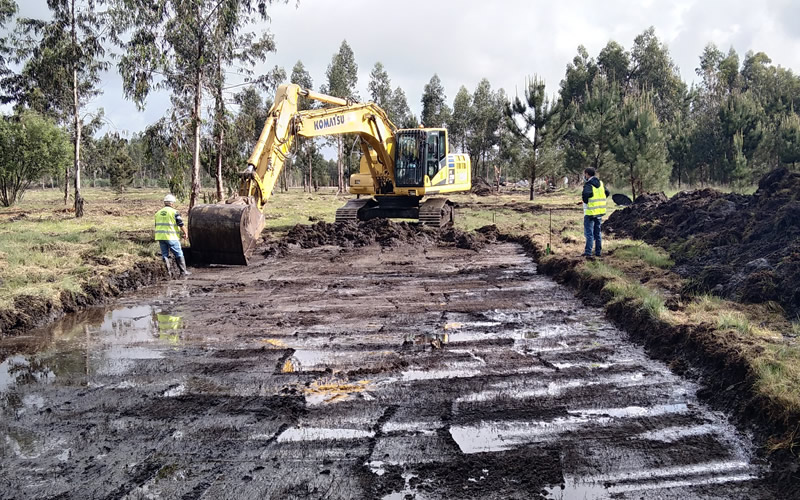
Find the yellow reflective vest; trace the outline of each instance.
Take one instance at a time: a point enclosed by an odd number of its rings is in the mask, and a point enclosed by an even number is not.
[[[596,187],[592,185],[592,196],[584,206],[584,214],[588,216],[601,216],[606,214],[606,194],[604,184],[601,180],[600,182],[600,186]]]
[[[155,241],[178,241],[180,240],[176,218],[177,211],[174,208],[165,206],[155,214]]]

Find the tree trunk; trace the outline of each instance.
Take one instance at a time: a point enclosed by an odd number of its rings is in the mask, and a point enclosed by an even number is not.
[[[308,192],[310,193],[312,192],[313,180],[312,181],[313,173],[313,156],[314,152],[313,147],[313,142],[309,142],[309,151],[308,174]]]
[[[202,94],[202,71],[199,67],[196,69],[195,80],[193,113],[193,140],[192,159],[191,184],[189,210],[195,206],[201,189],[200,176],[200,162],[201,116]],[[197,63],[199,66],[199,58]]]
[[[223,156],[224,130],[218,123],[219,129],[217,146],[218,148],[217,154],[216,181],[216,193],[217,201],[220,202],[223,200],[223,180],[222,176]]]
[[[538,127],[534,130],[533,151],[533,158],[530,175],[531,175],[530,184],[530,195],[529,197],[530,201],[533,201],[535,197],[535,188],[534,186],[536,178],[537,156],[538,148],[540,147],[539,138],[539,131]]]
[[[73,60],[73,102],[74,124],[75,133],[74,140],[74,205],[76,219],[84,216],[84,202],[81,192],[81,174],[80,153],[82,129],[82,125],[80,115],[80,103],[79,98],[77,69]],[[76,31],[75,0],[71,0],[71,32],[73,48],[77,53],[77,36]]]
[[[636,187],[634,173],[634,168],[632,164],[630,167],[630,179],[632,191],[632,201],[636,201]]]
[[[535,190],[534,186],[536,179],[536,172],[537,162],[535,152],[534,157],[532,162],[530,174],[530,192],[529,201],[533,201],[535,197]]]
[[[344,176],[343,153],[343,148],[342,139],[339,135],[337,138],[337,159],[338,181],[338,189],[337,194],[344,194]]]
[[[69,164],[65,165],[65,173],[64,196],[64,203],[65,207],[68,203],[69,195],[69,185],[70,173]]]

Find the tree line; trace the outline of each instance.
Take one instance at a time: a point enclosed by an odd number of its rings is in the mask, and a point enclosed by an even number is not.
[[[46,19],[19,18],[14,0],[0,0],[0,23],[8,32],[0,41],[0,100],[15,110],[0,123],[0,205],[12,205],[32,182],[62,183],[66,205],[71,195],[77,217],[84,211],[81,188],[87,177],[92,185],[107,183],[116,188],[157,183],[190,202],[221,200],[236,190],[239,176],[265,122],[275,87],[284,80],[354,101],[371,100],[384,109],[397,127],[448,127],[451,150],[471,155],[474,177],[493,181],[527,179],[532,199],[538,185],[592,166],[616,186],[627,186],[634,195],[664,187],[668,183],[749,185],[767,170],[783,164],[795,169],[800,158],[800,120],[794,107],[800,95],[800,80],[791,70],[775,65],[765,53],[748,52],[742,61],[733,49],[725,53],[711,43],[702,51],[696,71],[700,81],[688,87],[668,51],[650,27],[635,38],[629,50],[612,40],[594,57],[580,45],[556,91],[549,91],[542,79],[533,74],[524,84],[522,95],[509,96],[483,78],[473,90],[461,85],[451,102],[437,73],[424,85],[419,117],[411,111],[404,89],[393,85],[387,69],[379,61],[371,68],[366,97],[358,94],[358,66],[354,52],[345,40],[334,54],[318,87],[300,60],[288,74],[280,67],[255,75],[253,68],[276,50],[272,34],[257,27],[266,20],[271,0],[48,0],[49,14]],[[279,188],[301,185],[310,192],[322,185],[335,185],[344,193],[349,173],[357,169],[360,155],[356,137],[338,136],[327,139],[297,139]],[[171,105],[160,120],[128,138],[112,131],[99,135],[106,121],[102,111],[87,113],[89,101],[101,92],[101,74],[114,66],[122,78],[124,96],[143,110],[154,91],[167,91]],[[322,153],[324,143],[336,149],[336,160],[326,160]],[[214,189],[203,194],[203,179]]]

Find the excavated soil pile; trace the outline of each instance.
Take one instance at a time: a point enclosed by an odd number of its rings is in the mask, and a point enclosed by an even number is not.
[[[751,303],[778,301],[792,317],[800,312],[800,197],[800,175],[781,168],[770,172],[761,179],[757,192],[751,196],[721,193],[711,189],[680,193],[668,200],[662,195],[641,196],[631,207],[615,212],[604,225],[605,229],[618,235],[641,239],[669,250],[676,262],[675,272],[690,280],[688,292],[711,292],[730,299]]]
[[[476,178],[478,179],[473,179],[471,192],[479,196],[488,196],[494,193],[495,190],[493,186],[483,178]]]
[[[464,249],[479,250],[489,241],[494,241],[495,237],[487,240],[487,236],[481,233],[468,233],[449,226],[441,229],[437,229],[427,226],[405,222],[396,222],[386,219],[374,219],[369,221],[337,223],[318,222],[312,225],[297,225],[290,230],[284,238],[266,247],[264,256],[285,255],[292,244],[306,249],[329,245],[347,248],[362,247],[377,244],[383,247],[391,247],[403,245],[430,245],[453,246]]]

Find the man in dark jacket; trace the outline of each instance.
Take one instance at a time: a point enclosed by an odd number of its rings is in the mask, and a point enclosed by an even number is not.
[[[584,226],[586,242],[585,250],[583,256],[590,259],[592,258],[592,249],[594,243],[594,256],[601,257],[602,244],[601,233],[602,216],[606,214],[606,200],[609,195],[609,191],[605,188],[604,183],[595,177],[596,173],[594,168],[589,167],[585,169],[584,174],[585,181],[582,194],[584,213]]]

